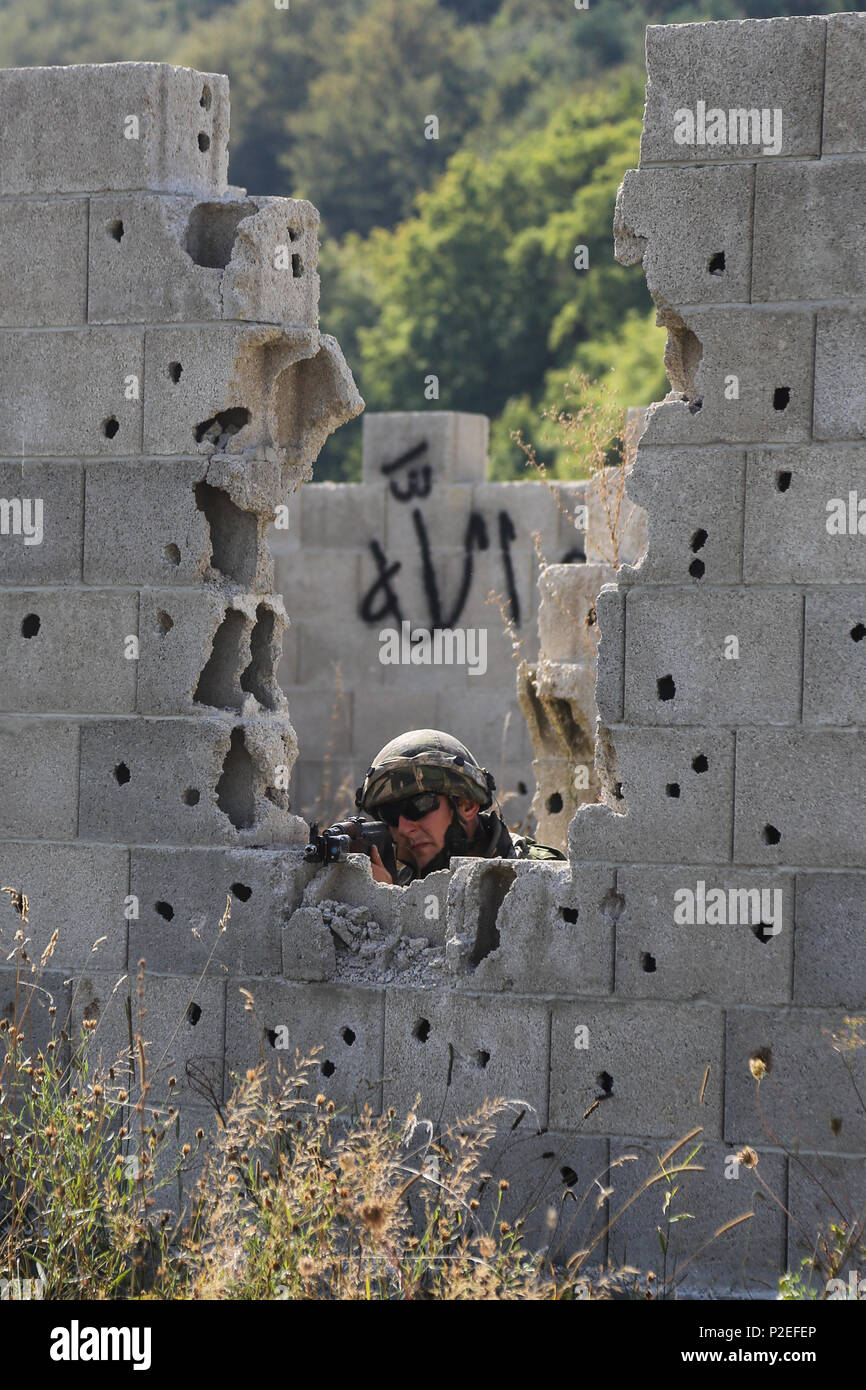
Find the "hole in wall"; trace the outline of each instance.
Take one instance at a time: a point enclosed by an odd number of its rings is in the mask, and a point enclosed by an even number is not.
[[[224,491],[205,483],[195,485],[195,499],[197,507],[204,513],[210,532],[211,553],[210,565],[226,577],[242,584],[253,582],[256,573],[258,557],[258,522],[256,516],[237,507]]]
[[[252,890],[249,886],[240,882],[236,882],[231,885],[231,892],[240,902],[246,902],[252,897]]]
[[[579,908],[561,907],[560,914],[563,920],[569,924],[573,924],[577,923],[579,916]]]
[[[671,674],[657,679],[657,693],[659,701],[669,701],[674,699],[676,691],[675,683]]]
[[[666,785],[666,795],[671,798],[678,799],[680,796],[680,785],[674,782]]]
[[[614,922],[618,921],[625,907],[625,897],[611,888],[599,904],[602,915]]]
[[[578,1174],[574,1169],[567,1165],[560,1168],[561,1179],[564,1185],[569,1188],[575,1186],[578,1181]]]
[[[702,398],[696,398],[693,400],[689,401],[688,405],[689,413],[695,415],[701,411],[703,403]]]
[[[172,565],[177,566],[180,564],[181,554],[179,547],[173,543],[165,545],[164,552],[165,559]]]
[[[210,147],[211,142],[210,137],[206,132],[199,132],[197,139],[198,147],[201,152],[206,152]]]
[[[120,426],[117,418],[112,416],[103,421],[102,426],[103,435],[109,439],[113,439],[119,431]]]
[[[229,441],[244,428],[251,418],[251,413],[245,406],[235,406],[216,413],[213,417],[203,420],[192,428],[196,443],[207,442],[213,443],[219,451],[225,449]]]
[[[418,1020],[413,1029],[413,1035],[416,1040],[422,1043],[426,1043],[430,1034],[431,1028],[430,1022],[425,1017]]]
[[[605,1098],[613,1094],[613,1079],[611,1075],[604,1070],[597,1075],[596,1082],[602,1093],[599,1099]]]
[[[751,923],[750,926],[753,933],[757,940],[765,945],[776,933],[776,928],[772,925],[762,921],[758,923]]]
[[[168,374],[169,378],[174,384],[178,383],[181,377],[183,369],[181,364],[177,361],[173,361],[168,364]]]
[[[25,616],[22,621],[20,630],[22,636],[26,639],[31,639],[37,635],[41,626],[41,620],[37,614],[31,613]]]
[[[624,800],[623,791],[621,782],[615,782],[613,785],[613,796],[615,800]]]
[[[211,106],[212,96],[211,90],[208,84],[204,84],[199,101],[199,105],[205,110],[209,110]]]
[[[124,233],[124,222],[120,219],[115,219],[106,224],[106,231],[108,235],[118,243],[122,240]]]
[[[699,579],[703,577],[705,573],[705,563],[699,559],[694,559],[689,566],[689,573],[692,578]]]
[[[762,833],[763,842],[767,845],[774,845],[779,843],[781,839],[781,832],[774,826],[768,823],[764,827]]]
[[[789,387],[775,387],[773,394],[773,406],[776,411],[783,411],[789,406],[791,392]]]
[[[165,901],[158,901],[155,905],[156,912],[166,921],[171,921],[174,916],[174,910],[172,905]]]
[[[356,1039],[356,1034],[349,1026],[343,1026],[340,1030],[340,1035],[342,1039],[347,1046],[352,1046]]]
[[[526,784],[522,781],[518,781],[516,789],[519,795],[524,796],[528,793],[528,789]]]
[[[114,767],[114,775],[118,784],[122,785],[129,782],[131,776],[129,768],[125,763],[122,762]]]
[[[99,999],[94,999],[87,1004],[83,1011],[83,1018],[88,1021],[93,1021],[99,1019],[100,1008]]]
[[[768,1074],[772,1071],[773,1060],[771,1047],[767,1046],[763,1046],[749,1053],[749,1062],[762,1062]]]
[[[480,1069],[486,1069],[489,1062],[491,1054],[487,1051],[483,1049],[479,1049],[475,1054],[474,1059],[475,1065]]]
[[[789,489],[792,478],[792,474],[790,470],[779,470],[776,474],[775,483],[777,490],[784,493]]]
[[[275,708],[273,696],[274,670],[277,654],[274,647],[275,617],[271,609],[259,604],[256,611],[256,620],[251,636],[251,660],[241,675],[240,682],[242,690],[253,695],[266,710]]]
[[[322,1075],[329,1077],[333,1075],[336,1069],[334,1064],[329,1059],[322,1062],[320,1069]]]
[[[186,1015],[187,1020],[193,1027],[197,1025],[202,1016],[202,1008],[197,1002],[191,1001],[187,1008]]]
[[[252,759],[246,747],[244,732],[240,726],[232,730],[230,746],[223,763],[222,773],[216,785],[217,806],[225,814],[236,829],[250,828],[254,823],[254,772]]]
[[[194,806],[198,804],[200,800],[200,793],[197,789],[189,788],[182,793],[182,799],[183,803],[190,806]]]
[[[252,202],[244,201],[232,203],[221,203],[205,202],[199,203],[192,209],[187,226],[184,244],[185,250],[195,264],[209,268],[225,269],[229,264],[239,222],[257,211]]]
[[[655,958],[650,952],[642,952],[640,958],[641,969],[645,973],[655,973],[657,968]]]
[[[246,629],[246,619],[243,613],[231,608],[226,614],[214,637],[211,653],[200,675],[193,697],[195,702],[219,708],[240,708],[241,698],[237,675],[240,663],[240,648]]]
[[[546,805],[547,812],[551,814],[557,814],[563,810],[563,800],[560,793],[556,792],[547,798]]]
[[[587,627],[593,627],[596,623],[596,612],[595,605],[592,605],[588,612],[586,622]]]
[[[726,266],[725,251],[721,251],[713,254],[709,259],[707,268],[709,273],[716,276],[720,276],[724,273]]]
[[[693,772],[700,774],[708,771],[708,760],[705,755],[701,753],[695,756],[691,764]]]
[[[158,633],[163,636],[167,635],[174,625],[173,619],[164,610],[158,610],[156,617],[156,625]]]
[[[829,1127],[834,1137],[838,1137],[842,1129],[843,1121],[841,1117],[832,1116],[829,1120]]]
[[[853,641],[858,642],[862,641],[865,636],[866,638],[866,625],[858,622],[850,631],[850,637]]]
[[[516,877],[515,871],[504,864],[492,865],[481,872],[479,887],[479,906],[476,936],[469,958],[470,965],[474,968],[500,946],[500,935],[496,922],[502,904]]]
[[[693,535],[691,540],[690,547],[692,552],[696,552],[703,548],[708,538],[708,534],[705,529],[699,528]]]
[[[303,274],[303,268],[301,255],[297,253],[293,253],[291,257],[292,274],[293,278],[301,278]]]

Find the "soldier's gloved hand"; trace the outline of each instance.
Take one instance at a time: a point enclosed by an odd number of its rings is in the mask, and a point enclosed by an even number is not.
[[[377,847],[372,845],[370,855],[372,876],[376,881],[393,884],[394,880],[386,868],[383,863]]]

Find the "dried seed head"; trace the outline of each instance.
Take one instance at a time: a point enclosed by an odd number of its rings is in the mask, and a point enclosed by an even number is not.
[[[736,1153],[736,1158],[739,1165],[748,1169],[755,1168],[759,1162],[759,1157],[755,1150],[747,1146]]]
[[[754,1057],[749,1059],[749,1067],[752,1077],[760,1082],[767,1073],[767,1067],[765,1062],[759,1057]]]

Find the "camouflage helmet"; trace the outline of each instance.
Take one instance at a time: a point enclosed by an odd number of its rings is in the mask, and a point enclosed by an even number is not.
[[[371,812],[380,804],[426,791],[475,800],[484,810],[491,805],[495,782],[491,774],[479,765],[467,747],[454,737],[440,730],[420,729],[407,732],[392,740],[381,749],[368,769],[363,786],[356,790],[355,803],[358,808]]]

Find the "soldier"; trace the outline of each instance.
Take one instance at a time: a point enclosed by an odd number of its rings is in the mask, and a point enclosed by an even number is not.
[[[384,866],[375,845],[371,850],[372,874],[378,881],[403,885],[449,865],[452,856],[495,857],[564,861],[565,855],[554,849],[537,844],[531,837],[510,833],[500,815],[491,808],[495,783],[491,774],[480,767],[468,749],[454,737],[437,729],[412,730],[392,740],[377,755],[355,797],[356,807],[390,827],[397,861],[396,879]]]

